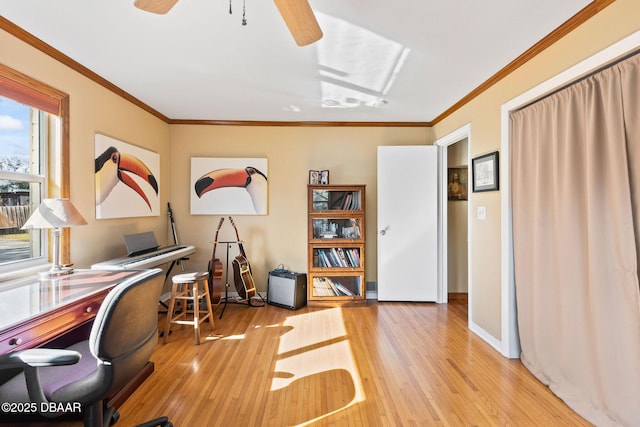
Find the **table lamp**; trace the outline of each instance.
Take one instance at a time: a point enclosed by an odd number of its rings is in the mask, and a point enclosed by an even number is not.
[[[40,278],[50,278],[68,274],[74,271],[70,268],[63,268],[60,264],[60,242],[61,228],[87,224],[86,220],[81,215],[68,199],[64,198],[55,198],[51,199],[44,199],[36,211],[34,211],[27,221],[20,229],[52,229],[53,241],[53,265],[49,271],[40,273]]]

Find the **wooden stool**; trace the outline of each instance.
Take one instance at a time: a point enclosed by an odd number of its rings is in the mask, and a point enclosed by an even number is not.
[[[212,309],[208,285],[208,272],[197,272],[193,273],[186,273],[173,276],[172,281],[173,282],[171,294],[171,298],[168,309],[163,340],[163,344],[167,342],[167,338],[170,332],[171,324],[193,325],[195,334],[195,342],[198,346],[200,342],[199,324],[208,319],[213,331],[214,323]],[[201,301],[203,298],[206,303],[206,310],[201,308]],[[176,305],[180,305],[180,309],[176,312]],[[191,302],[192,308],[187,307]]]

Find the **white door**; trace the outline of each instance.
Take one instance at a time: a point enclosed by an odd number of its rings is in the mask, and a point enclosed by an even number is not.
[[[378,250],[377,293],[379,301],[437,301],[438,223],[437,219],[438,191],[437,185],[438,175],[437,146],[380,146],[378,150],[377,182],[378,190],[378,229]]]

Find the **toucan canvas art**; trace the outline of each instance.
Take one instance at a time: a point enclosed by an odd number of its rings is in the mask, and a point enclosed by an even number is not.
[[[190,184],[191,214],[222,215],[238,214],[255,215],[266,215],[268,206],[268,172],[267,167],[268,163],[266,158],[191,158],[191,177]]]
[[[118,140],[101,134],[95,134],[95,181],[96,219],[148,216],[158,216],[160,212],[159,194],[160,170],[160,154]]]

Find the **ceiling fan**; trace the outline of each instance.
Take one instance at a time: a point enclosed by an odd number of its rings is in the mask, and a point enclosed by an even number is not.
[[[323,34],[313,12],[307,0],[273,0],[279,11],[294,39],[299,46],[305,46],[313,43],[322,38]],[[178,0],[135,0],[134,5],[138,8],[145,11],[158,14],[166,14],[176,4]]]

